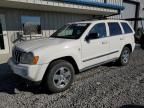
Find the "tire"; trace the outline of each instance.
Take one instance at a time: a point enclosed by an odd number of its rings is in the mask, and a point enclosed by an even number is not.
[[[119,65],[124,66],[125,66],[129,63],[130,55],[131,52],[129,48],[128,47],[124,47],[121,53],[120,57],[118,61]]]
[[[75,74],[73,66],[68,61],[62,60],[58,60],[53,62],[52,62],[49,67],[48,70],[48,71],[45,78],[45,85],[49,92],[54,93],[58,93],[66,90],[70,87],[73,82],[74,78],[74,72]]]

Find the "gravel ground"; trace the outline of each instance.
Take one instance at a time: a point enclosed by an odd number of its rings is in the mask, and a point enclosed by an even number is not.
[[[130,64],[129,65],[125,67],[121,67],[117,66],[112,63],[101,66],[76,75],[76,79],[71,88],[64,92],[56,94],[48,94],[46,93],[37,86],[29,85],[25,84],[23,79],[17,76],[12,74],[12,73],[9,69],[6,64],[1,65],[0,70],[0,108],[134,108],[129,106],[130,107],[122,106],[125,105],[144,105],[144,51],[139,48],[136,48],[131,58]]]

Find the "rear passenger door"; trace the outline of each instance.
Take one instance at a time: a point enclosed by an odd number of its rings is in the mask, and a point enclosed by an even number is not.
[[[109,32],[109,36],[110,48],[110,52],[111,54],[109,56],[110,59],[115,59],[119,57],[121,53],[121,50],[123,46],[124,37],[123,36],[123,32],[121,26],[119,22],[108,22],[107,25],[108,23]]]

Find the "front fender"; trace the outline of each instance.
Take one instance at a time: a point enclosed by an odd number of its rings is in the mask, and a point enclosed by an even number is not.
[[[66,46],[68,47],[63,47],[59,48],[55,47],[46,49],[44,49],[41,51],[39,50],[38,52],[38,49],[36,53],[35,51],[35,55],[38,55],[39,56],[39,60],[38,64],[48,64],[57,59],[58,59],[69,56],[73,58],[75,61],[79,69],[82,69],[81,60],[81,51],[79,47],[70,47]],[[42,53],[37,53],[40,52]]]

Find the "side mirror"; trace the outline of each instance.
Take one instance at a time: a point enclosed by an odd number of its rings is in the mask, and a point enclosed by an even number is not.
[[[91,33],[87,36],[86,36],[85,40],[87,41],[99,38],[99,34],[97,33]]]

